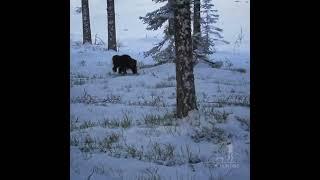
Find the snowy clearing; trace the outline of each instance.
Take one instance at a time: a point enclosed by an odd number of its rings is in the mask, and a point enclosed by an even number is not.
[[[162,36],[161,31],[150,32],[145,30],[145,26],[139,21],[138,17],[160,6],[149,0],[134,1],[126,0],[116,0],[117,37],[122,44],[119,52],[107,51],[105,46],[92,45],[82,46],[81,41],[82,34],[81,27],[81,15],[74,13],[74,8],[80,6],[81,0],[71,0],[71,26],[70,39],[71,43],[70,66],[70,93],[71,97],[70,138],[70,174],[72,180],[103,180],[107,179],[116,180],[174,180],[220,179],[227,180],[250,180],[250,84],[249,25],[246,13],[236,8],[244,7],[244,11],[249,10],[250,2],[233,6],[234,1],[229,1],[223,4],[221,0],[217,0],[217,8],[221,7],[222,15],[227,35],[232,43],[241,26],[247,35],[242,45],[236,47],[232,44],[218,48],[218,52],[209,58],[223,62],[223,66],[219,69],[213,68],[203,63],[199,63],[194,69],[198,111],[191,112],[188,117],[183,119],[176,119],[174,115],[176,100],[176,92],[175,65],[171,63],[153,67],[145,66],[154,64],[152,58],[143,58],[143,52],[150,49]],[[92,0],[90,2],[93,39],[96,33],[106,41],[106,0]],[[128,54],[139,61],[138,75],[132,75],[130,69],[125,77],[112,72],[112,57],[116,54]],[[233,19],[228,11],[233,11],[235,15],[244,15]],[[233,28],[235,20],[239,23],[239,28]],[[133,8],[120,9],[128,6]],[[228,28],[227,23],[233,24]],[[238,19],[244,19],[243,23]]]

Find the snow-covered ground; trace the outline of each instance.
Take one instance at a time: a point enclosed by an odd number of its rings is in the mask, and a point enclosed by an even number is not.
[[[70,132],[71,138],[70,157],[71,155],[70,171],[72,180],[126,179],[130,180],[155,179],[220,179],[245,180],[249,179],[250,169],[250,103],[249,8],[249,2],[244,1],[236,2],[232,0],[215,0],[217,9],[221,12],[221,25],[225,32],[226,40],[231,41],[230,45],[218,47],[218,52],[210,58],[224,62],[224,66],[218,70],[201,63],[195,67],[195,80],[198,105],[199,110],[191,113],[186,119],[176,119],[173,114],[175,109],[175,64],[167,64],[147,68],[143,65],[153,63],[152,58],[143,58],[143,52],[150,49],[162,36],[161,31],[150,32],[145,30],[145,27],[138,18],[148,12],[159,7],[150,0],[116,0],[117,37],[122,46],[119,52],[106,51],[104,46],[81,46],[81,14],[74,14],[74,8],[80,6],[81,0],[71,0],[71,30],[70,34],[71,42],[71,72],[70,76],[71,102]],[[90,0],[90,8],[92,28],[92,38],[96,34],[106,42],[107,29],[106,22],[106,0]],[[130,69],[125,77],[112,72],[112,64],[111,59],[114,54],[128,54],[139,61],[138,75],[132,75]],[[244,35],[242,43],[237,47],[234,43],[242,26]]]

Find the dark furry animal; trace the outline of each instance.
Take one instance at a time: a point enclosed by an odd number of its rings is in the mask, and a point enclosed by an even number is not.
[[[137,74],[137,61],[129,56],[130,55],[124,55],[120,56],[118,55],[114,55],[112,58],[113,66],[112,70],[115,72],[117,72],[117,69],[119,74],[127,74],[126,70],[130,68],[133,73],[133,74]]]

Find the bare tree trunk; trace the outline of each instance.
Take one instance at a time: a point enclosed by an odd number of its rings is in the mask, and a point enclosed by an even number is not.
[[[116,38],[116,34],[115,19],[115,15],[114,0],[107,0],[107,7],[108,25],[108,50],[112,49],[113,50],[117,51]]]
[[[174,17],[175,39],[176,65],[177,94],[177,114],[178,118],[186,117],[191,110],[197,109],[196,102],[195,87],[194,83],[193,64],[193,51],[192,44],[191,27],[191,23],[190,0],[175,0],[174,9]]]
[[[169,24],[169,35],[174,35],[174,23],[173,10],[174,10],[173,8],[174,0],[168,0],[168,4],[170,9]]]
[[[200,0],[194,0],[194,4],[193,27],[193,37],[194,35],[193,48],[194,50],[198,48],[199,43],[201,35],[201,32],[200,17],[201,19],[200,14]]]
[[[87,43],[92,44],[91,33],[90,23],[89,6],[88,0],[83,0],[81,1],[82,3],[82,16],[83,32],[83,44]]]

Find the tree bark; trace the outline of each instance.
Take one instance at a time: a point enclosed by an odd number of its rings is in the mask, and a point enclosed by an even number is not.
[[[186,117],[191,110],[197,109],[196,102],[195,87],[194,83],[193,64],[193,51],[192,44],[191,27],[191,23],[190,0],[175,0],[174,9],[174,17],[175,39],[176,65],[176,73],[177,89],[176,87],[177,95],[177,114],[178,118]]]
[[[168,0],[168,4],[170,11],[169,20],[168,24],[169,22],[169,35],[174,35],[174,19],[173,15],[174,11],[173,13],[174,9],[173,8],[174,0]]]
[[[83,0],[81,1],[82,3],[82,16],[83,32],[83,44],[87,43],[92,44],[91,33],[90,23],[89,6],[88,0]]]
[[[107,7],[108,25],[108,50],[113,50],[117,51],[116,33],[115,20],[115,15],[114,0],[107,0]]]
[[[198,48],[199,43],[201,35],[201,31],[200,18],[201,20],[200,13],[200,0],[194,0],[194,5],[193,22],[193,37],[194,35],[193,48],[194,50]]]

